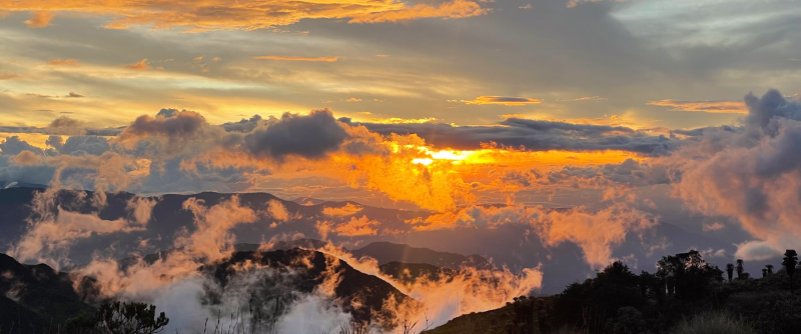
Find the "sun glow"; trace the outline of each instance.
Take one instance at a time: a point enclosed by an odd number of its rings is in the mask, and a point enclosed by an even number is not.
[[[426,155],[426,158],[416,158],[411,161],[415,164],[429,165],[436,161],[445,161],[456,164],[472,162],[471,158],[480,154],[480,151],[470,151],[448,150],[433,151],[426,147],[418,147],[417,149]]]
[[[621,151],[587,152],[576,152],[552,150],[553,151],[536,152],[491,148],[476,150],[434,150],[428,147],[416,147],[406,144],[406,148],[417,149],[423,156],[412,159],[412,163],[428,166],[437,162],[446,162],[452,165],[477,164],[498,164],[511,165],[526,164],[549,165],[578,164],[595,164],[618,163],[628,159],[642,160],[637,154]]]

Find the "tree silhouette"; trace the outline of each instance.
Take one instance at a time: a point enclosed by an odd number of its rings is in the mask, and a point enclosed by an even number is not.
[[[767,275],[772,275],[773,273],[773,268],[774,266],[770,264],[769,264],[765,266],[767,270]]]
[[[743,274],[744,273],[743,260],[741,259],[737,259],[736,261],[737,265],[736,268],[737,274],[737,278],[739,279],[743,279],[745,278]]]
[[[597,273],[595,278],[585,280],[583,283],[572,283],[555,299],[553,306],[553,321],[559,323],[587,329],[589,333],[603,333],[607,322],[616,317],[618,310],[622,307],[629,306],[639,310],[647,304],[647,298],[642,297],[642,291],[639,285],[640,276],[632,273],[624,263],[617,261],[605,267],[602,271]]]
[[[696,300],[704,297],[710,291],[710,283],[714,281],[722,282],[722,272],[717,266],[712,266],[705,262],[700,253],[694,250],[691,250],[686,253],[680,253],[673,256],[664,256],[657,263],[657,275],[661,277],[665,277],[668,285],[668,290],[670,295],[676,294],[680,299]]]
[[[733,278],[734,266],[732,263],[728,263],[726,266],[726,270],[728,278],[728,281],[731,282]]]
[[[763,268],[762,271],[762,276],[763,278],[767,277],[767,268]]]
[[[790,281],[791,292],[794,292],[793,280],[793,276],[798,260],[797,252],[788,248],[784,254],[782,265],[784,266],[787,273],[789,275]]]
[[[98,310],[97,317],[98,324],[102,330],[115,334],[152,334],[161,332],[165,326],[170,322],[163,311],[156,318],[156,306],[143,303],[136,303],[134,302],[128,303],[116,301],[102,304]]]

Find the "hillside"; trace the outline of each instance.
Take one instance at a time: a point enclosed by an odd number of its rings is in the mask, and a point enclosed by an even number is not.
[[[76,285],[68,273],[57,272],[45,264],[31,265],[21,264],[5,254],[0,254],[0,307],[0,328],[9,331],[12,327],[20,329],[20,322],[22,330],[28,333],[38,333],[55,324],[63,323],[70,318],[95,311],[89,304],[96,294],[91,287],[91,282]],[[73,287],[78,286],[78,293]]]
[[[237,252],[224,261],[207,265],[198,269],[200,273],[217,284],[206,284],[201,298],[208,307],[222,306],[222,302],[231,303],[231,294],[237,294],[240,289],[246,289],[250,297],[237,307],[252,313],[256,310],[262,310],[252,321],[267,323],[274,323],[290,309],[300,296],[316,293],[326,297],[330,302],[349,314],[355,322],[363,325],[372,322],[380,324],[387,329],[397,324],[394,314],[384,309],[384,301],[390,299],[415,307],[416,302],[386,282],[376,277],[362,273],[344,262],[323,253],[298,248],[265,252]],[[4,254],[0,255],[0,333],[6,333],[12,328],[20,329],[20,322],[28,333],[39,333],[65,324],[67,320],[85,314],[93,314],[98,303],[92,280],[85,278],[82,284],[76,284],[69,273],[56,271],[45,265],[25,265]],[[157,256],[150,263],[159,261]]]
[[[390,262],[379,266],[379,268],[382,273],[391,277],[397,281],[404,283],[408,283],[419,282],[421,278],[426,281],[432,281],[436,282],[445,279],[451,278],[459,272],[448,268],[442,268],[426,263],[412,263]]]
[[[282,298],[292,298],[292,294],[301,293],[311,293],[317,288],[324,284],[326,279],[332,279],[338,283],[333,288],[333,299],[347,312],[351,313],[355,321],[366,324],[372,321],[380,321],[383,325],[390,326],[395,321],[394,315],[383,308],[384,301],[392,298],[401,303],[406,302],[409,298],[388,283],[374,276],[361,273],[343,261],[319,252],[295,248],[290,250],[279,250],[268,252],[237,252],[229,259],[221,263],[208,266],[200,269],[218,281],[224,290],[236,275],[242,275],[237,268],[247,262],[277,270],[282,273],[292,273],[291,277],[280,286],[255,286],[250,289],[262,289],[263,294],[254,296],[251,307],[259,307],[266,302],[264,298],[279,290],[283,290]]]
[[[526,334],[539,333],[712,333],[712,329],[685,331],[678,330],[713,321],[720,333],[801,333],[801,316],[797,312],[801,307],[801,295],[797,288],[794,294],[790,289],[790,278],[783,268],[774,273],[767,273],[761,278],[750,278],[747,272],[737,275],[730,281],[725,281],[720,270],[705,263],[698,253],[689,252],[663,257],[653,275],[644,271],[640,274],[632,273],[627,266],[619,262],[611,264],[592,278],[568,285],[561,293],[548,297],[521,296],[505,306],[491,311],[462,315],[439,327],[423,332],[429,334],[488,333]],[[795,287],[801,286],[801,277],[796,274],[793,279]]]

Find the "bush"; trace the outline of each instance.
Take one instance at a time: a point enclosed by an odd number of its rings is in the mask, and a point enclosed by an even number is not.
[[[607,320],[606,329],[606,333],[617,334],[637,334],[648,333],[647,324],[641,312],[633,307],[626,306],[618,309],[617,313],[618,317]]]
[[[801,315],[798,311],[801,307],[801,296],[791,294],[787,291],[769,291],[767,292],[748,292],[735,294],[729,297],[726,308],[730,313],[739,315],[761,333],[801,333]]]
[[[696,316],[690,320],[685,319],[671,332],[674,334],[757,334],[752,328],[742,321],[733,319],[725,313],[719,312],[712,312]]]

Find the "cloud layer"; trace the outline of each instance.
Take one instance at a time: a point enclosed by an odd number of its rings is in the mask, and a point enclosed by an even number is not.
[[[489,11],[475,2],[467,0],[454,0],[431,5],[425,4],[409,5],[405,2],[396,0],[386,1],[356,0],[330,1],[311,0],[294,2],[289,2],[278,0],[249,0],[233,2],[223,0],[207,1],[200,3],[189,1],[167,2],[155,0],[148,0],[130,3],[107,0],[90,2],[38,0],[21,2],[12,0],[0,1],[0,8],[10,11],[30,11],[34,13],[31,19],[25,22],[31,27],[43,27],[49,25],[55,14],[59,12],[74,12],[114,18],[104,26],[113,29],[124,29],[134,26],[145,25],[160,29],[182,28],[192,32],[227,29],[244,30],[266,29],[293,24],[303,19],[347,19],[351,23],[373,23],[406,21],[424,18],[460,18],[481,15]]]

